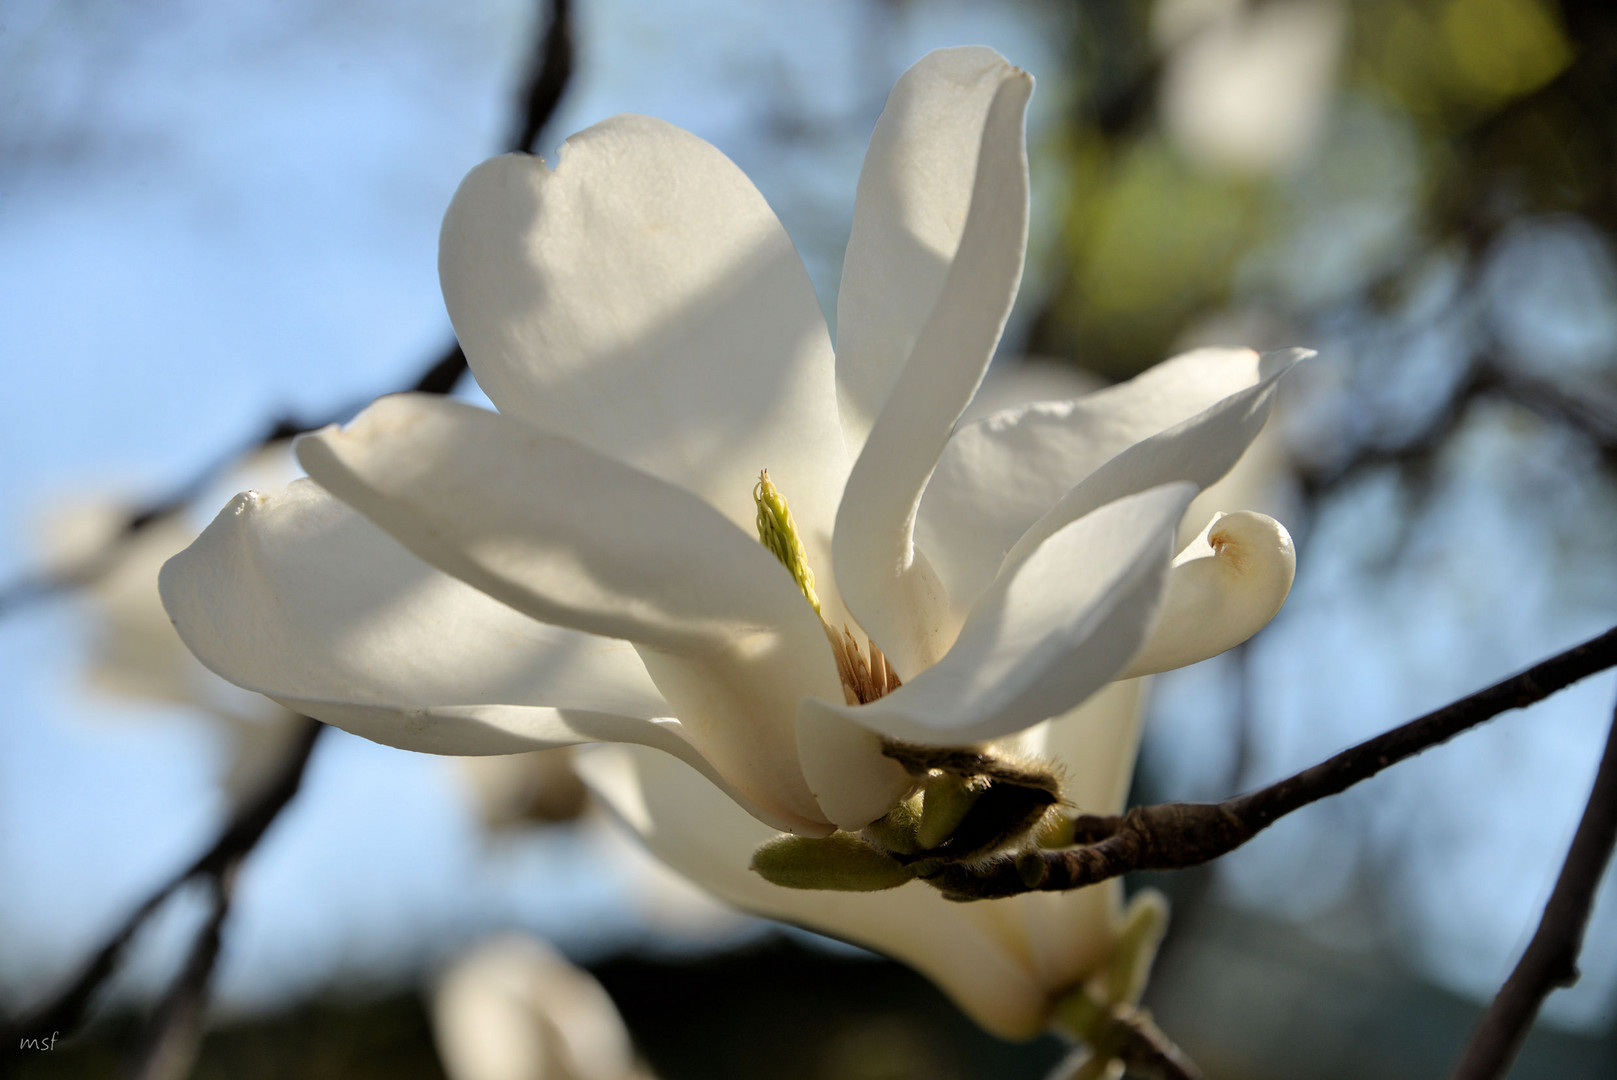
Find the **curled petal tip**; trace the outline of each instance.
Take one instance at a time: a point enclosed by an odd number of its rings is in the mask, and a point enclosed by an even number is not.
[[[1316,356],[1317,350],[1301,347],[1290,347],[1264,352],[1259,357],[1259,378],[1268,378],[1282,374],[1298,363]]]
[[[1179,555],[1170,573],[1162,607],[1149,640],[1120,677],[1135,677],[1178,668],[1214,656],[1246,641],[1273,618],[1288,596],[1295,574],[1295,551],[1289,533],[1278,521],[1261,514],[1246,511],[1215,515],[1201,535]]]

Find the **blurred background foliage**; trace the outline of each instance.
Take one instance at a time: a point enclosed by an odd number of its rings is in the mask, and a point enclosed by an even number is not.
[[[893,78],[930,46],[985,41],[1040,78],[1031,132],[1036,206],[1028,279],[1005,348],[1121,380],[1195,343],[1319,347],[1287,389],[1251,481],[1249,506],[1281,517],[1299,541],[1300,579],[1285,613],[1248,648],[1158,681],[1136,799],[1211,798],[1273,779],[1607,627],[1617,611],[1617,8],[1594,0],[1035,0],[970,5],[914,0],[657,4],[578,3],[579,70],[550,142],[615,110],[657,113],[709,137],[754,177],[791,230],[830,311],[863,144]],[[141,491],[164,490],[283,405],[323,409],[403,383],[446,332],[430,279],[436,218],[460,174],[493,145],[535,15],[531,5],[262,3],[226,9],[171,0],[134,8],[104,0],[31,0],[0,11],[0,231],[9,324],[6,376],[27,409],[8,434],[6,568],[29,566],[28,520],[66,488],[115,473]],[[333,733],[277,848],[221,971],[222,1008],[195,1076],[440,1076],[420,987],[461,944],[508,925],[545,933],[599,974],[648,1062],[664,1077],[1037,1077],[1059,1054],[1052,1042],[1013,1047],[984,1037],[921,981],[888,963],[754,925],[625,916],[645,879],[603,870],[586,826],[523,825],[492,844],[460,824],[434,768]],[[1213,1078],[1441,1076],[1534,923],[1586,794],[1614,690],[1605,676],[1291,819],[1218,866],[1151,881],[1174,897],[1176,918],[1147,1003]],[[78,734],[66,685],[90,615],[66,603],[6,618],[9,687],[0,879],[21,883],[0,904],[0,989],[10,1010],[37,999],[210,828],[209,738],[175,730]],[[1617,1073],[1617,909],[1609,879],[1591,928],[1579,988],[1557,995],[1513,1076],[1604,1077]],[[81,1041],[20,1059],[26,1076],[113,1076],[197,914],[181,900]],[[143,234],[87,223],[145,214],[165,190],[176,200]]]

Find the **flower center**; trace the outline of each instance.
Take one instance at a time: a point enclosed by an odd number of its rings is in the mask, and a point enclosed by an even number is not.
[[[914,746],[883,739],[883,754],[899,762],[915,780],[916,787],[895,809],[865,829],[861,843],[878,850],[896,865],[915,865],[915,871],[980,858],[991,853],[1031,842],[1050,821],[1060,800],[1060,782],[1053,764],[1037,760],[1020,760],[991,745],[961,748]],[[801,537],[784,497],[763,469],[754,488],[759,539],[787,569],[821,621],[834,657],[847,705],[869,704],[902,685],[880,648],[867,637],[863,649],[849,626],[837,631],[826,622]],[[815,878],[827,850],[846,857],[843,847],[821,848],[812,843],[774,852],[787,861],[778,866],[766,858],[777,883],[805,887],[801,881]],[[886,885],[857,887],[888,887],[904,877],[881,876]],[[808,863],[798,867],[797,856],[807,857]],[[806,866],[820,866],[803,878]]]
[[[753,491],[757,512],[757,528],[760,540],[790,572],[808,602],[819,615],[834,656],[847,705],[867,704],[896,689],[902,683],[875,642],[866,637],[866,649],[862,650],[851,629],[844,625],[840,633],[824,621],[819,598],[814,588],[815,578],[786,499],[770,479],[767,469],[763,469]]]

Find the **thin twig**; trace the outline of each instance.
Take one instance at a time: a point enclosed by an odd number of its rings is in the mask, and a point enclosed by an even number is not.
[[[1033,891],[1066,891],[1133,871],[1175,869],[1197,865],[1233,850],[1288,813],[1342,791],[1503,712],[1532,704],[1590,675],[1617,665],[1617,627],[1516,675],[1340,753],[1319,764],[1256,791],[1211,804],[1171,803],[1137,807],[1122,816],[1081,816],[1075,824],[1075,835],[1084,846],[1052,851],[1032,851],[994,861],[985,866],[949,865],[928,880],[954,900],[990,899]]]
[[[19,1020],[15,1026],[25,1038],[38,1031],[71,1033],[78,1028],[92,999],[116,967],[130,940],[157,908],[184,884],[202,875],[217,879],[250,852],[298,791],[314,744],[325,725],[306,719],[304,728],[293,742],[278,772],[251,801],[241,806],[212,846],[184,869],[164,883],[126,918],[66,988],[30,1015]]]
[[[1203,1074],[1191,1059],[1156,1026],[1148,1013],[1135,1008],[1122,1020],[1130,1035],[1123,1045],[1120,1058],[1130,1074],[1160,1080],[1202,1080]]]
[[[1550,381],[1511,368],[1495,355],[1484,354],[1477,359],[1468,375],[1455,387],[1448,400],[1418,431],[1407,433],[1396,443],[1364,445],[1347,458],[1324,467],[1300,467],[1297,473],[1305,495],[1312,500],[1340,489],[1375,470],[1390,467],[1408,469],[1428,466],[1471,414],[1471,406],[1477,402],[1506,401],[1553,426],[1575,434],[1596,451],[1609,466],[1617,466],[1617,403],[1609,394],[1591,385],[1575,393]]]
[[[1617,719],[1615,715],[1589,799],[1538,927],[1521,958],[1480,1021],[1452,1075],[1452,1080],[1496,1080],[1505,1076],[1545,998],[1556,988],[1572,986],[1579,977],[1577,961],[1594,899],[1617,842]]]
[[[150,1024],[145,1049],[132,1073],[136,1080],[181,1080],[190,1073],[199,1049],[210,988],[222,941],[223,928],[231,909],[236,878],[247,853],[237,853],[217,874],[210,877],[211,909],[207,920],[194,940],[190,954],[155,1013]]]
[[[1111,1008],[1105,1018],[1086,1034],[1074,1052],[1058,1064],[1047,1080],[1078,1080],[1085,1077],[1110,1076],[1112,1063],[1122,1062],[1129,1075],[1156,1080],[1203,1080],[1203,1075],[1195,1064],[1153,1021],[1148,1011],[1132,1006],[1120,1004]]]
[[[315,418],[287,413],[273,419],[261,433],[210,462],[163,497],[129,511],[126,518],[101,551],[64,573],[25,573],[0,587],[0,617],[62,592],[88,585],[113,565],[122,546],[151,525],[185,510],[236,462],[255,451],[349,418],[372,399],[347,403]],[[536,42],[529,73],[522,86],[512,135],[504,149],[533,152],[571,81],[574,54],[571,20],[571,0],[551,0],[543,31]],[[452,392],[467,370],[467,359],[457,342],[446,348],[406,389],[415,392],[443,395]]]

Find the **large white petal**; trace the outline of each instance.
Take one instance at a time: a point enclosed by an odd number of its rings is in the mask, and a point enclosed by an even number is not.
[[[1024,119],[1033,79],[1018,70],[998,83],[983,126],[969,209],[960,243],[942,288],[850,474],[837,517],[833,554],[844,599],[865,630],[877,641],[901,677],[908,679],[936,660],[949,645],[943,622],[948,601],[924,556],[912,543],[916,509],[951,429],[975,393],[995,349],[1019,285],[1026,247],[1028,190]]]
[[[685,759],[738,800],[743,798],[699,753],[648,676],[636,650],[629,643],[540,623],[422,562],[367,519],[308,479],[275,494],[244,493],[224,509],[194,544],[164,565],[159,582],[165,607],[185,644],[216,674],[295,710],[385,744],[422,752],[464,755],[499,754],[592,741],[634,741]],[[747,808],[782,829],[798,826],[799,818],[765,803]]]
[[[1003,84],[1020,74],[996,52],[983,46],[935,50],[911,67],[895,85],[872,135],[859,180],[853,224],[845,255],[837,306],[837,382],[842,424],[850,455],[857,455],[942,291],[965,224],[990,105]]]
[[[953,647],[943,659],[885,697],[858,707],[815,702],[813,708],[832,711],[890,738],[931,745],[981,741],[1006,736],[1071,709],[1114,678],[1147,639],[1169,567],[1177,521],[1197,489],[1182,481],[1119,499],[1066,526],[995,580],[969,615]]]
[[[1066,401],[1104,389],[1108,385],[1105,380],[1070,364],[1034,358],[997,360],[989,369],[971,402],[957,423],[957,430],[998,412],[1038,402]],[[923,508],[930,496],[923,496]],[[929,487],[937,482],[935,473]]]
[[[862,893],[793,890],[772,885],[748,869],[754,849],[777,834],[737,812],[695,774],[670,759],[628,747],[598,747],[579,755],[578,770],[614,811],[663,861],[712,892],[746,910],[790,922],[888,954],[925,974],[986,1029],[1005,1038],[1030,1038],[1045,1029],[1051,1004],[1050,989],[1040,983],[1029,964],[1030,946],[1022,939],[1014,908],[1024,898],[963,904],[947,901],[935,890],[917,881],[886,892]],[[1075,912],[1104,941],[1109,928]]]
[[[1182,425],[1176,444],[1187,448],[1164,466],[1184,461],[1184,467],[1130,471],[1115,479],[1134,481],[1132,489],[1114,482],[1105,489],[1113,496],[1174,479],[1189,479],[1204,486],[1225,473],[1267,417],[1275,381],[1307,352],[1297,349],[1261,355],[1247,349],[1200,349],[1165,361],[1131,380],[1073,401],[1036,403],[962,426],[954,433],[927,488],[916,522],[916,542],[928,555],[951,600],[953,620],[959,620],[998,571],[1007,551],[1072,489],[1128,449]],[[1089,508],[1108,500],[1098,496],[1085,500]],[[1242,418],[1231,431],[1232,413]]]
[[[426,395],[399,395],[377,401],[344,429],[329,428],[299,441],[299,457],[311,476],[376,522],[419,557],[538,620],[636,643],[651,677],[703,756],[754,803],[797,816],[823,832],[825,824],[798,766],[795,729],[796,701],[807,694],[841,697],[841,684],[820,623],[788,573],[765,548],[691,493],[567,439],[488,411]]]
[[[765,467],[792,502],[818,572],[830,576],[829,534],[848,466],[836,413],[833,355],[822,312],[798,255],[777,218],[747,177],[720,152],[696,136],[653,118],[618,115],[570,138],[554,171],[537,158],[512,154],[482,163],[464,179],[445,217],[440,242],[440,276],[451,319],[479,383],[501,411],[580,442],[701,495],[741,526],[751,528],[753,483]]]
[[[163,601],[185,643],[209,668],[240,686],[280,699],[315,699],[421,710],[441,706],[542,705],[651,718],[669,714],[631,645],[537,622],[429,566],[311,480],[299,480],[277,494],[246,493],[235,498],[193,544],[164,565],[159,581]]]

